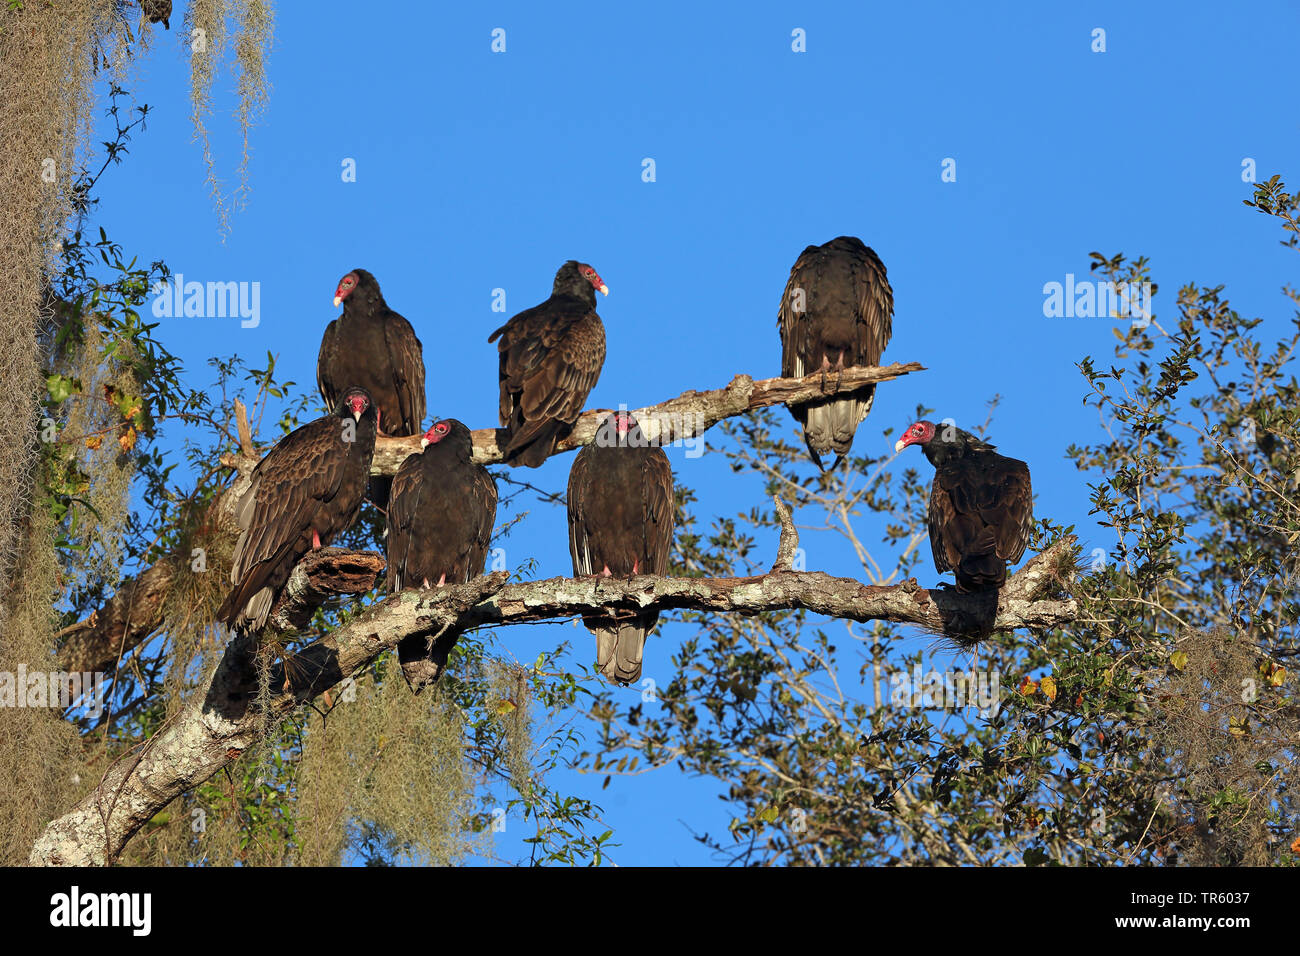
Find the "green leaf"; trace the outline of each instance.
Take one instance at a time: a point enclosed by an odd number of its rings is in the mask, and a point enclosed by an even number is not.
[[[81,390],[81,382],[59,374],[52,374],[46,378],[46,387],[52,401],[59,404],[64,401],[74,393]]]

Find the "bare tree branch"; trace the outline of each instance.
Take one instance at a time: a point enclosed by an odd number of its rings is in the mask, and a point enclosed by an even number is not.
[[[772,378],[756,381],[742,374],[724,388],[708,391],[688,391],[679,396],[634,412],[649,440],[662,444],[696,437],[720,421],[755,409],[781,403],[795,403],[848,391],[924,369],[914,362],[848,368],[837,374],[816,373],[801,379]],[[65,629],[58,657],[63,670],[112,673],[120,656],[126,654],[163,626],[163,601],[182,556],[162,561],[124,582],[116,595],[84,620]],[[220,462],[236,470],[236,480],[223,495],[216,511],[224,525],[248,485],[248,475],[257,462],[245,408],[236,402],[236,424],[241,451],[223,456]],[[395,438],[381,436],[377,441],[372,474],[394,474],[405,457],[419,451],[419,437]],[[570,436],[559,444],[560,453],[591,442],[607,410],[584,411]],[[473,431],[475,461],[488,463],[501,461],[494,428]]]
[[[33,847],[30,859],[36,865],[99,865],[112,862],[136,831],[171,801],[225,767],[260,740],[263,727],[342,682],[407,637],[426,637],[445,631],[656,608],[758,614],[771,610],[800,609],[854,621],[891,620],[942,633],[954,615],[977,614],[981,596],[921,588],[912,580],[896,586],[870,586],[818,572],[778,571],[761,576],[741,578],[673,578],[643,575],[630,578],[556,578],[509,585],[501,571],[453,588],[409,589],[372,606],[272,671],[272,696],[262,709],[257,706],[256,648],[252,639],[233,639],[208,684],[183,711],[131,755],[114,766],[95,791],[64,816],[52,822]],[[1026,564],[999,594],[994,628],[1000,631],[1061,626],[1078,616],[1074,600],[1054,598],[1074,560],[1075,541],[1068,537]],[[366,554],[329,549],[315,557],[317,576],[366,563]],[[313,599],[286,601],[303,613]]]
[[[297,564],[269,616],[268,623],[271,629],[282,632],[299,630],[309,623],[317,608],[332,596],[343,594],[363,594],[371,590],[385,567],[385,557],[377,552],[351,550],[339,548],[324,548],[311,551]]]
[[[726,387],[705,391],[688,391],[675,398],[650,406],[632,410],[647,439],[653,444],[666,446],[678,441],[697,437],[721,421],[756,409],[779,404],[797,404],[858,389],[865,385],[891,380],[925,368],[918,362],[847,368],[838,374],[818,372],[803,378],[773,378],[755,381],[748,375],[737,375]],[[419,437],[395,438],[380,436],[377,443],[371,474],[393,474],[408,455],[420,452]],[[568,436],[557,444],[556,454],[561,453],[592,443],[602,420],[612,409],[585,410]],[[496,442],[497,429],[473,430],[474,461],[486,464],[499,463],[503,459]]]
[[[256,456],[256,449],[252,439],[252,434],[246,407],[240,399],[234,399],[234,408],[236,415],[237,434],[240,449],[243,455],[251,457]]]
[[[119,658],[149,637],[162,624],[164,601],[176,571],[172,560],[163,560],[123,582],[114,596],[85,619],[66,628],[60,633],[61,647],[58,658],[59,668],[67,672],[97,672],[107,674],[114,672]]]
[[[771,570],[772,573],[792,571],[795,554],[798,549],[799,539],[790,509],[783,500],[774,495],[773,500],[775,509],[781,526],[781,532],[776,560]]]

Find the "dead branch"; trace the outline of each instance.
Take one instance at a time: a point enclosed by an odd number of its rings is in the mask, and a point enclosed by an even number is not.
[[[773,496],[775,510],[781,525],[781,530],[776,561],[771,569],[771,573],[791,571],[795,554],[798,549],[799,537],[789,507],[779,497]]]
[[[737,375],[726,387],[705,391],[692,390],[658,404],[631,410],[651,444],[665,446],[701,435],[719,422],[759,408],[780,404],[797,404],[836,394],[850,392],[869,384],[892,380],[925,368],[920,363],[909,362],[880,367],[868,366],[852,367],[836,375],[813,374],[803,378],[773,378],[755,381],[749,375]],[[371,474],[393,474],[408,455],[419,452],[420,435],[407,438],[380,437],[377,442]],[[570,434],[558,444],[556,454],[566,452],[593,442],[602,419],[613,410],[597,409],[583,412]],[[498,463],[503,459],[497,444],[497,429],[488,428],[473,431],[474,460],[484,464]]]
[[[298,631],[309,623],[317,608],[332,596],[346,594],[363,594],[371,590],[385,567],[385,557],[376,552],[351,550],[331,547],[310,551],[295,567],[285,587],[270,614],[269,626],[276,631]]]

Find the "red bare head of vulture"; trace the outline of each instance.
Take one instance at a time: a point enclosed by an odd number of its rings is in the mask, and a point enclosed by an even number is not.
[[[583,280],[590,285],[594,291],[598,291],[603,295],[608,295],[609,291],[608,287],[593,267],[584,263],[578,263],[574,260],[570,260],[558,271],[552,292],[561,291],[562,280],[567,286],[570,282],[569,267],[576,266],[580,279],[575,283],[580,290]],[[591,300],[593,308],[596,300],[593,295]]]
[[[805,248],[791,269],[780,306],[778,324],[782,342],[782,377],[801,377],[820,372],[823,383],[832,382],[836,371],[855,366],[877,365],[892,333],[893,295],[882,260],[857,237],[841,236],[824,244]],[[791,413],[802,426],[810,457],[822,468],[821,455],[834,451],[841,458],[850,451],[857,426],[866,418],[874,399],[874,383],[850,392],[791,407]]]
[[[499,341],[499,418],[503,431],[497,438],[506,464],[539,467],[553,451],[557,442],[570,432],[601,372],[606,349],[604,325],[596,312],[596,291],[607,294],[608,286],[592,266],[571,259],[559,268],[548,300],[511,318],[505,325],[493,332],[488,341]]]
[[[928,511],[928,528],[936,571],[954,571],[959,592],[998,590],[1005,583],[1008,564],[1017,562],[1023,555],[1033,530],[1032,491],[1027,463],[997,454],[994,446],[950,424],[919,421],[909,427],[894,447],[898,453],[910,445],[918,445],[935,469]]]
[[[635,417],[625,412],[607,416],[598,430],[595,442],[582,448],[573,462],[568,485],[569,542],[575,576],[606,575],[665,574],[668,569],[673,534],[674,508],[673,473],[666,453],[647,442]],[[597,639],[597,667],[607,679],[624,685],[640,679],[645,639],[658,620],[657,612],[589,618],[583,621]]]
[[[421,438],[422,453],[407,456],[394,477],[388,515],[387,553],[389,594],[411,587],[428,588],[463,584],[483,573],[496,514],[497,490],[493,477],[482,465],[472,462],[472,432],[457,419],[444,419],[431,426]],[[461,632],[449,630],[432,642],[422,637],[407,638],[398,645],[399,661],[409,685],[416,692],[439,677]]]
[[[371,406],[371,400],[368,392],[363,389],[356,388],[349,391],[341,404],[340,412],[344,414],[351,413],[354,420],[359,421],[362,416]],[[379,426],[380,410],[375,410],[376,426]]]
[[[472,453],[472,436],[467,428],[455,419],[436,422],[421,438],[421,450],[425,450],[431,444],[439,444],[449,437],[455,428],[457,434],[455,438],[448,442],[448,446],[456,445],[465,446],[468,442],[468,449]],[[460,430],[454,427],[460,425]]]
[[[309,550],[326,545],[355,520],[365,493],[377,432],[376,410],[367,391],[358,387],[343,389],[342,398],[333,413],[303,425],[286,435],[262,458],[251,474],[249,486],[237,504],[236,520],[241,532],[233,553],[231,575],[232,589],[215,617],[241,632],[261,630],[294,566]]]

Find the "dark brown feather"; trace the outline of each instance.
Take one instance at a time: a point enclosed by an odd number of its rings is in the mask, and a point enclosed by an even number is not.
[[[426,410],[425,373],[421,343],[411,325],[403,316],[389,308],[373,275],[363,269],[355,269],[341,280],[339,285],[351,278],[355,283],[343,300],[343,313],[326,327],[318,355],[317,379],[319,392],[332,412],[348,387],[361,387],[369,392],[378,411],[379,432],[384,435],[407,436],[421,433]],[[370,481],[370,499],[381,509],[387,508],[391,478],[377,476]]]
[[[626,415],[632,426],[623,439],[626,444],[602,443],[600,436],[619,436],[609,416],[598,433],[597,443],[584,447],[575,458],[568,483],[568,512],[570,549],[575,577],[608,572],[613,575],[662,574],[668,571],[673,533],[674,511],[673,475],[668,458],[661,448],[649,447],[634,419]],[[627,684],[640,678],[644,640],[658,619],[657,611],[617,618],[591,617],[583,621],[597,638],[598,666],[607,679]]]
[[[421,434],[426,411],[425,374],[421,343],[410,323],[386,304],[375,278],[365,270],[357,269],[352,274],[359,278],[356,287],[343,301],[343,314],[328,325],[323,336],[318,358],[317,380],[320,392],[331,411],[335,409],[345,390],[354,386],[367,389],[379,411],[380,434],[406,436]]]
[[[830,370],[878,364],[892,333],[893,295],[883,263],[873,250],[854,237],[841,236],[821,246],[808,246],[800,255],[791,270],[780,304],[778,323],[782,341],[782,376],[802,377],[822,369]],[[789,408],[802,427],[810,456],[821,467],[821,455],[833,451],[842,456],[850,450],[856,429],[873,404],[875,385],[869,385],[850,393]]]
[[[355,422],[345,401],[335,413],[309,422],[287,435],[256,465],[236,516],[241,533],[234,551],[231,573],[232,590],[215,617],[241,631],[262,629],[273,602],[299,560],[312,548],[313,531],[324,545],[354,522],[365,492],[376,436],[375,413],[372,405]]]
[[[447,586],[466,583],[484,571],[494,523],[498,497],[494,479],[484,467],[472,462],[472,438],[468,427],[453,419],[437,423],[424,436],[432,441],[420,454],[407,457],[394,477],[388,524],[388,590],[390,594],[408,587],[435,587],[444,579]],[[426,638],[408,638],[399,645],[399,660],[413,690],[438,678],[461,632],[446,632],[431,644]],[[437,430],[445,424],[449,431],[439,438]]]
[[[499,421],[507,433],[499,443],[506,464],[539,467],[553,451],[556,442],[571,430],[600,374],[606,352],[604,325],[595,310],[594,288],[586,281],[572,282],[578,268],[591,268],[571,260],[557,273],[553,293],[546,301],[517,315],[490,336],[488,342],[499,341]]]
[[[1020,561],[1031,537],[1033,524],[1031,479],[1027,463],[998,454],[994,447],[954,427],[939,425],[934,438],[921,447],[936,468],[928,511],[928,526],[935,568],[941,572],[954,571],[959,591],[975,591],[1000,588],[1005,583],[1008,565]]]

